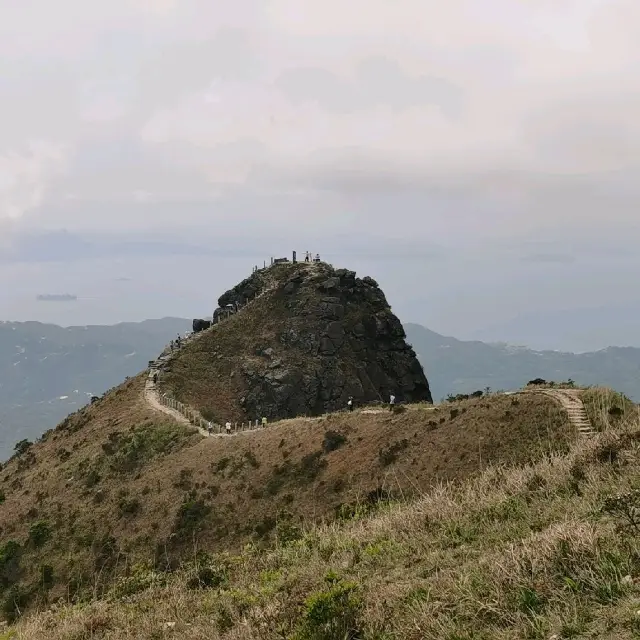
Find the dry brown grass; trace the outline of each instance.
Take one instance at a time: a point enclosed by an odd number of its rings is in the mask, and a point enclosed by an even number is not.
[[[333,521],[339,507],[346,514],[377,491],[408,500],[442,481],[462,481],[494,463],[521,464],[553,451],[565,451],[573,436],[560,409],[550,400],[533,396],[516,399],[500,396],[435,407],[412,406],[402,413],[338,413],[315,419],[300,418],[272,424],[265,430],[226,438],[204,438],[150,410],[142,400],[143,377],[137,377],[68,420],[25,454],[7,463],[0,477],[6,500],[0,506],[1,546],[11,539],[20,543],[24,554],[18,582],[27,586],[37,581],[41,565],[51,565],[56,581],[46,598],[68,597],[70,590],[81,593],[108,588],[115,576],[129,571],[136,562],[177,563],[193,554],[194,545],[209,552],[238,551],[249,541],[264,549],[274,542],[282,518],[290,518],[293,527]],[[51,538],[39,548],[26,543],[31,526],[44,521],[51,529]],[[334,451],[327,441],[340,434]]]
[[[26,619],[13,630],[20,640],[88,638],[180,638],[186,640],[213,638],[260,640],[287,638],[298,640],[344,638],[431,640],[500,640],[566,638],[632,639],[640,633],[640,550],[637,537],[617,531],[614,520],[600,511],[606,497],[635,485],[640,457],[640,425],[630,424],[574,445],[564,455],[556,453],[518,467],[491,466],[467,482],[439,484],[415,499],[391,503],[362,518],[313,527],[266,551],[250,545],[236,555],[220,554],[200,558],[200,565],[219,569],[224,579],[213,588],[193,589],[194,565],[161,579],[146,568],[116,586],[109,597],[82,605],[67,605]],[[616,451],[615,458],[602,453]]]
[[[581,392],[580,396],[590,421],[596,431],[604,431],[614,428],[618,428],[628,422],[637,422],[639,417],[639,407],[623,394],[607,387],[594,387]]]

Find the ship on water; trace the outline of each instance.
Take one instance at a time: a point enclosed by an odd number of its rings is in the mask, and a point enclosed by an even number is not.
[[[70,294],[39,294],[36,299],[39,301],[49,301],[64,302],[77,301],[77,296]]]

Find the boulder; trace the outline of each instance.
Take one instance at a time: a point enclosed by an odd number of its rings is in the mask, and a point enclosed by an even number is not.
[[[211,326],[212,322],[210,320],[198,319],[194,319],[192,323],[192,327],[193,333],[197,333],[207,329]]]

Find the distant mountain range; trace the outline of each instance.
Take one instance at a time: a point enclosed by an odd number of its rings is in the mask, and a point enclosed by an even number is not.
[[[184,319],[165,318],[137,323],[125,323],[109,326],[63,327],[35,322],[16,323],[0,321],[0,459],[5,459],[11,454],[14,444],[23,438],[34,439],[90,400],[91,395],[98,395],[121,382],[127,376],[133,375],[142,370],[178,332],[184,332],[190,328],[191,322]]]
[[[434,401],[439,400],[449,394],[466,393],[487,387],[497,390],[505,390],[519,388],[534,378],[559,381],[571,378],[578,384],[610,386],[626,394],[636,401],[640,401],[640,349],[632,347],[609,347],[599,351],[577,354],[551,350],[540,351],[503,344],[489,344],[477,341],[463,341],[441,335],[416,324],[406,324],[407,340],[413,345],[424,368],[431,387]]]
[[[35,439],[69,414],[88,402],[91,396],[100,394],[143,369],[177,333],[189,330],[192,321],[178,318],[165,318],[141,322],[66,328],[35,322],[18,323],[0,322],[0,459],[7,459],[15,443],[24,438]],[[577,354],[554,351],[537,351],[521,347],[462,340],[440,335],[418,324],[405,324],[407,335],[425,369],[435,402],[449,394],[466,393],[487,387],[497,390],[518,388],[537,377],[558,381],[570,378],[581,384],[601,384],[611,386],[640,402],[640,348],[613,347],[590,353]]]

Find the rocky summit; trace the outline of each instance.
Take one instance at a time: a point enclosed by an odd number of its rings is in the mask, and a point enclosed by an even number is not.
[[[388,402],[390,395],[395,395],[398,402],[433,402],[428,381],[412,347],[405,340],[405,332],[376,281],[369,277],[358,278],[353,270],[336,269],[325,263],[284,263],[260,270],[220,296],[212,327],[174,358],[160,383],[175,397],[217,420],[252,420],[264,416],[271,420],[302,415],[316,415],[344,408],[351,395],[357,405],[379,401]]]

